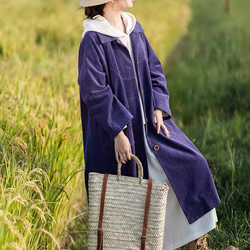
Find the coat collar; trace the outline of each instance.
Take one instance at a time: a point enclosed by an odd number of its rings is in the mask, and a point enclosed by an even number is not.
[[[119,39],[117,37],[113,37],[102,34],[101,33],[97,33],[98,36],[102,44],[103,42],[103,44],[108,43]],[[139,23],[137,22],[135,27],[131,34],[136,33],[144,33],[144,31]]]

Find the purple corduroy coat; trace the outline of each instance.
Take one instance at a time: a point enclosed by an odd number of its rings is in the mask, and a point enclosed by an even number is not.
[[[166,81],[161,64],[147,40],[138,21],[133,31],[130,35],[134,57],[136,73],[128,50],[118,38],[108,36],[92,31],[87,32],[81,42],[79,52],[79,73],[78,80],[80,92],[80,100],[84,149],[85,171],[85,183],[88,195],[88,176],[90,172],[117,174],[117,164],[114,149],[114,138],[122,129],[130,141],[133,153],[139,157],[144,167],[144,178],[148,178],[148,167],[143,136],[142,126],[145,126],[147,142],[159,161],[169,180],[188,221],[192,223],[218,205],[220,202],[207,162],[201,153],[171,119],[171,113],[169,105],[169,95],[166,85]],[[170,115],[163,120],[170,133],[171,138],[167,138],[162,131],[157,135],[156,126],[153,121],[153,112],[157,107]],[[122,168],[122,175],[137,176],[137,169],[134,161],[129,161]],[[139,94],[137,88],[136,77],[137,77],[146,119],[146,124],[143,123],[140,107]]]

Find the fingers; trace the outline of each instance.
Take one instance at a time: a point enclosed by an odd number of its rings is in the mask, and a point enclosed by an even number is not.
[[[116,159],[118,163],[120,162],[124,164],[126,163],[126,155],[127,154],[123,153],[116,152]]]
[[[157,134],[161,133],[160,132],[161,125],[161,121],[159,120],[161,120],[157,115],[155,112],[154,118],[154,122],[157,126]]]
[[[164,123],[163,124],[162,116],[158,117],[157,115],[154,115],[154,122],[157,126],[157,134],[161,133],[160,132],[160,129],[162,129],[165,135],[169,138],[170,138],[170,134]]]
[[[157,134],[161,133],[160,132],[161,127],[161,123],[159,122],[157,122]]]
[[[131,146],[129,149],[129,152],[128,150],[126,157],[127,155],[127,160],[131,160]]]
[[[163,122],[162,116],[162,112],[158,113],[155,112],[154,117],[154,122],[157,126],[157,134],[161,133],[160,132],[161,127],[162,128],[165,134],[165,130],[166,128]]]
[[[125,164],[127,160],[126,159],[126,153],[122,153],[121,155],[120,153],[120,161],[124,164]]]
[[[119,158],[119,155],[117,151],[115,151],[115,157],[118,164],[120,160]]]
[[[115,156],[117,161],[117,162],[126,163],[126,161],[130,160],[131,158],[131,146],[129,140],[125,134],[124,134],[122,130],[114,139]]]
[[[115,154],[118,156],[116,158],[117,162],[120,162],[124,164],[129,160],[131,160],[131,152],[127,151],[129,152],[123,153],[119,153]]]
[[[157,119],[155,115],[154,116],[154,123],[157,124]]]
[[[126,150],[123,154],[123,159],[125,162],[125,163],[129,160],[131,160],[131,154],[132,152],[130,144],[128,150]]]
[[[124,164],[129,160],[131,160],[131,155],[132,149],[131,151],[131,146],[128,140],[126,139],[124,143],[124,140],[122,144],[116,143],[115,144],[115,156],[116,160],[119,164],[120,161],[123,165]]]
[[[170,138],[170,134],[168,130],[164,124],[163,123],[161,127],[165,135],[169,138]]]

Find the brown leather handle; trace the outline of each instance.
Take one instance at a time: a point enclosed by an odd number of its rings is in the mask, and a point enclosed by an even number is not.
[[[135,160],[135,161],[137,165],[138,171],[138,175],[140,183],[141,184],[142,184],[143,174],[143,167],[141,162],[138,157],[133,154],[131,154],[131,159]],[[121,174],[121,168],[122,164],[123,163],[119,162],[117,168],[117,179],[119,182]]]
[[[103,180],[102,191],[100,205],[99,220],[98,224],[97,237],[97,250],[103,250],[103,236],[104,230],[103,232],[102,226],[104,211],[104,207],[105,199],[106,189],[108,177],[109,174],[105,174]]]
[[[149,179],[148,182],[148,186],[146,200],[145,207],[144,218],[143,229],[141,237],[141,250],[146,250],[146,238],[147,228],[149,212],[150,201],[152,188],[152,179]]]

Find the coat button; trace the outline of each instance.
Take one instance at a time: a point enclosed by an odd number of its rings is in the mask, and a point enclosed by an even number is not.
[[[154,147],[153,147],[155,151],[158,151],[160,147],[158,146],[160,145],[154,145]]]

